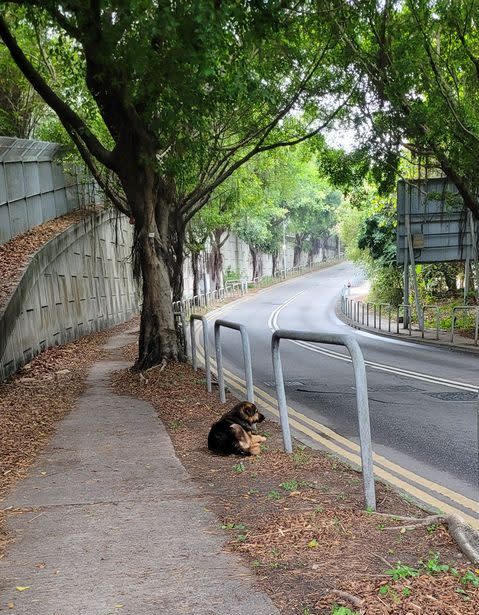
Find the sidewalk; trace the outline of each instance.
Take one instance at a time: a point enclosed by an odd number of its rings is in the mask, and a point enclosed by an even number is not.
[[[119,348],[131,341],[131,336],[123,334],[110,340],[111,360],[96,363],[89,373],[88,388],[68,417],[63,420],[53,440],[31,469],[28,478],[18,484],[3,506],[19,510],[10,514],[9,529],[16,537],[0,564],[0,610],[19,615],[169,615],[273,615],[279,613],[266,595],[254,589],[252,575],[236,556],[222,551],[225,538],[217,519],[208,509],[208,498],[201,494],[176,456],[170,439],[152,406],[137,399],[113,395],[108,378],[112,371],[126,367],[128,363],[119,360]]]
[[[454,344],[451,343],[451,330],[439,330],[438,339],[436,339],[436,329],[426,329],[423,337],[420,329],[413,323],[411,331],[403,328],[403,324],[399,322],[399,333],[397,333],[396,310],[392,310],[390,324],[389,321],[388,308],[383,306],[380,320],[378,309],[376,313],[376,327],[373,326],[374,320],[373,303],[370,303],[369,326],[367,325],[366,304],[364,298],[367,294],[368,289],[364,286],[349,289],[351,293],[346,297],[351,300],[364,303],[364,315],[363,306],[359,305],[357,316],[353,319],[342,312],[339,304],[337,305],[336,314],[343,322],[356,329],[373,333],[377,335],[398,339],[415,343],[434,346],[454,351],[464,351],[479,355],[479,346],[474,345],[474,339],[463,336],[454,331]],[[431,310],[427,315],[433,319],[434,314]]]

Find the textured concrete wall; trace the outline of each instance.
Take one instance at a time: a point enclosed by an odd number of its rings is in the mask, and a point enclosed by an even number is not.
[[[225,274],[229,272],[236,273],[242,278],[251,280],[253,272],[252,258],[248,245],[236,236],[231,233],[221,250],[223,257],[223,270]],[[337,238],[333,236],[325,241],[325,245],[314,257],[313,262],[320,262],[327,258],[331,258],[337,255]],[[193,276],[189,259],[185,259],[184,278],[185,298],[191,297],[193,293]],[[272,257],[268,254],[260,254],[258,259],[261,264],[261,275],[268,276],[272,274]],[[294,256],[294,242],[288,238],[286,246],[286,269],[292,268]],[[203,291],[203,259],[201,255],[200,260],[200,287]],[[283,269],[283,254],[281,249],[276,268]],[[301,265],[307,264],[308,258],[308,252],[303,252],[301,256]],[[211,276],[207,273],[206,278],[207,291],[211,289]]]
[[[58,344],[62,344],[86,334],[109,327],[128,319],[138,311],[139,297],[132,276],[130,257],[132,237],[132,228],[124,216],[118,217],[112,212],[104,212],[73,226],[46,244],[32,259],[11,299],[0,316],[0,379],[4,378],[26,363],[34,356],[48,347]]]
[[[132,229],[126,218],[110,211],[98,214],[73,226],[49,242],[35,254],[4,311],[0,311],[0,380],[6,378],[40,352],[53,345],[62,344],[82,336],[127,320],[139,310],[140,296],[132,275],[131,259]],[[224,271],[230,270],[251,280],[252,274],[252,258],[247,244],[232,234],[223,247]],[[190,260],[186,259],[184,271],[185,279],[185,298],[192,295],[192,274]],[[332,238],[327,247],[315,256],[315,262],[336,254],[336,239]],[[260,255],[263,275],[270,275],[272,270],[271,255]],[[289,242],[287,246],[287,269],[293,266],[293,245]],[[301,264],[306,264],[307,253],[302,255]],[[277,268],[283,267],[281,254]],[[206,290],[210,289],[209,275]]]

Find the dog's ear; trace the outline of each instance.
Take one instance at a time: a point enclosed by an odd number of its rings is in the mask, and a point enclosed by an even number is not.
[[[250,417],[254,416],[257,410],[256,405],[250,402],[243,402],[242,410],[243,410],[246,416]]]

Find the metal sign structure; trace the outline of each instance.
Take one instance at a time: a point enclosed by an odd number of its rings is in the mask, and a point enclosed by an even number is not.
[[[476,256],[478,231],[477,225],[468,209],[464,205],[456,187],[443,177],[424,180],[399,181],[397,185],[397,264],[403,264],[408,262],[412,264],[473,260]]]

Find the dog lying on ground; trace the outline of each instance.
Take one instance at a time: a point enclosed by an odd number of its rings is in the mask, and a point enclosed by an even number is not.
[[[261,422],[265,419],[264,415],[259,412],[254,404],[249,402],[244,401],[239,403],[221,417],[220,420],[213,424],[208,435],[208,449],[214,452],[225,455],[235,454],[245,456],[257,455],[260,451],[260,443],[266,441],[265,437],[253,433],[257,423]]]

